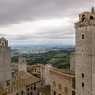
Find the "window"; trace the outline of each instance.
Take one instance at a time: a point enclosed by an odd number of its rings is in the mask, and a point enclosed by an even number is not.
[[[59,84],[59,89],[62,89],[62,86],[63,85]]]
[[[75,89],[75,78],[73,78],[72,81],[72,88]]]
[[[32,91],[32,86],[31,89]]]
[[[84,39],[84,34],[82,34],[82,39]]]
[[[72,95],[75,95],[75,91],[72,91]]]
[[[84,87],[84,83],[82,81],[82,87]]]
[[[82,78],[84,78],[84,73],[82,73]]]
[[[31,91],[30,95],[33,95]]]
[[[10,81],[8,79],[6,82],[7,87],[8,86],[10,85]]]
[[[68,93],[68,88],[66,87],[64,87],[64,92],[67,93]]]
[[[56,84],[54,80],[53,82],[53,86],[56,87]]]
[[[36,86],[34,86],[34,90],[36,90]]]
[[[54,91],[54,95],[56,95],[56,91]]]
[[[25,92],[21,91],[21,95],[24,95],[24,93]]]
[[[16,95],[19,95],[17,92]]]
[[[27,91],[29,91],[29,88],[27,88]]]
[[[90,16],[90,19],[93,20],[95,18],[92,16]]]

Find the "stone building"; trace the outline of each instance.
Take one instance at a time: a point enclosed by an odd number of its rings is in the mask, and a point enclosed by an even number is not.
[[[29,72],[19,71],[21,72],[17,72],[16,75],[15,79],[10,80],[9,84],[6,86],[5,91],[8,93],[5,95],[38,95],[38,89],[40,88],[41,84],[41,83],[40,79],[28,73]]]
[[[75,77],[74,74],[73,74],[68,71],[61,70],[53,67],[54,68],[50,69],[50,83],[51,91],[51,95],[75,95],[75,80],[74,82]]]
[[[36,64],[32,65],[27,65],[27,68],[28,72],[42,79],[43,79],[43,74],[45,67],[45,65],[41,64]]]
[[[76,63],[76,68],[75,66],[76,70],[75,69],[76,77],[75,75],[76,79],[76,95],[95,95],[95,12],[93,7],[91,12],[84,12],[80,14],[79,15],[79,20],[76,24],[75,22],[76,36],[76,61],[75,59]]]

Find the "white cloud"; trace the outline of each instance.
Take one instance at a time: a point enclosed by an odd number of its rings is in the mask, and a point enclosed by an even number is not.
[[[73,37],[74,31],[70,31],[70,30],[74,30],[69,27],[71,27],[72,25],[72,28],[73,28],[73,21],[71,18],[64,17],[62,18],[58,18],[48,19],[38,20],[30,22],[21,22],[23,23],[8,25],[10,26],[0,28],[1,34],[5,35],[5,37],[9,39],[10,42],[12,42],[12,44],[16,42],[19,44],[23,42],[26,42],[27,44],[28,40],[30,44],[35,43],[35,44],[40,43],[40,44],[43,43],[47,43],[51,42],[55,43],[54,39],[55,40],[57,41],[55,42],[59,42],[63,40],[69,39],[73,39]],[[71,29],[69,29],[68,31],[68,27],[69,28]]]

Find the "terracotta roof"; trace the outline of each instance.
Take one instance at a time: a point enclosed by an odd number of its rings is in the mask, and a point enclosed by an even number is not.
[[[75,74],[70,71],[71,70],[60,69],[53,67],[51,67],[50,72],[54,72],[59,74],[67,76],[72,78],[75,77]]]
[[[21,71],[17,73],[17,77],[21,79],[26,81],[26,84],[33,83],[40,81],[40,78],[38,78],[31,74],[27,72]]]

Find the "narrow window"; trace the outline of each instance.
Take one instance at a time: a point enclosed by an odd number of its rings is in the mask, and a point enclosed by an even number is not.
[[[34,86],[34,90],[36,90],[36,86]]]
[[[82,34],[82,39],[84,39],[84,34]]]
[[[34,95],[32,93],[32,91],[30,95]]]
[[[16,95],[19,95],[17,92]]]
[[[93,20],[95,18],[92,16],[90,16],[90,19]]]
[[[54,91],[54,95],[56,95],[56,91]]]
[[[29,91],[29,88],[27,88],[27,91]]]
[[[84,87],[84,83],[82,81],[82,87]]]
[[[21,91],[21,95],[25,94],[23,93],[25,92]]]
[[[84,78],[84,73],[82,73],[82,78]]]
[[[62,86],[63,85],[59,84],[59,89],[62,89]]]
[[[72,95],[75,95],[75,91],[72,91]]]
[[[68,93],[68,88],[66,87],[64,87],[64,92],[67,93]]]

